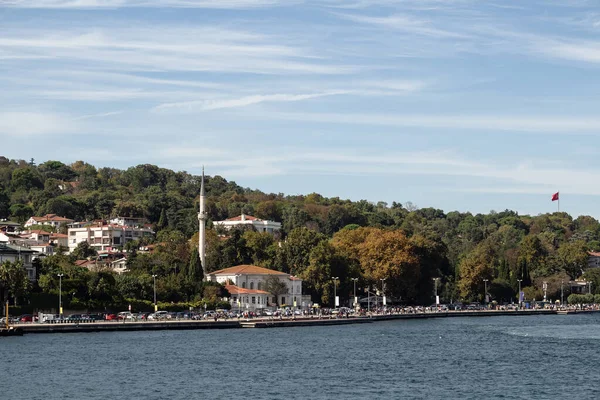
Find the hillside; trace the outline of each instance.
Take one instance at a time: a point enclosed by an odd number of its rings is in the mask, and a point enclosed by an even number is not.
[[[384,278],[388,295],[405,301],[426,304],[433,301],[433,278],[439,278],[438,290],[443,302],[483,300],[484,279],[489,280],[488,289],[491,298],[500,302],[514,300],[520,279],[527,299],[542,299],[542,282],[548,282],[548,298],[560,298],[561,283],[580,278],[585,271],[585,278],[594,282],[593,291],[599,290],[600,278],[596,270],[587,270],[588,250],[600,249],[600,223],[592,217],[582,216],[574,219],[564,212],[534,216],[521,215],[509,210],[484,214],[449,212],[431,208],[408,209],[397,203],[388,204],[325,198],[316,193],[300,196],[268,194],[242,187],[219,176],[206,177],[207,211],[210,222],[244,214],[282,222],[283,228],[279,237],[248,231],[234,231],[226,238],[219,238],[214,230],[209,229],[207,267],[210,271],[235,265],[251,263],[295,274],[304,278],[306,291],[316,302],[331,303],[333,287],[331,276],[340,276],[338,292],[345,299],[352,295],[352,277],[360,277],[360,288],[380,286]],[[199,177],[185,172],[177,172],[147,164],[125,169],[97,168],[82,161],[67,165],[58,161],[49,161],[39,164],[0,157],[0,217],[22,223],[34,215],[55,214],[79,221],[121,216],[146,218],[154,227],[162,250],[152,255],[131,255],[128,263],[132,272],[127,278],[117,277],[115,285],[124,280],[139,280],[128,284],[141,286],[122,296],[135,297],[150,274],[158,273],[171,278],[161,290],[162,299],[176,301],[190,300],[200,294],[199,288],[183,289],[182,276],[193,257],[197,220]],[[45,260],[45,272],[50,274],[72,262],[61,256]],[[41,291],[53,292],[54,282],[46,284],[40,279]],[[93,298],[89,290],[81,289],[81,297]]]

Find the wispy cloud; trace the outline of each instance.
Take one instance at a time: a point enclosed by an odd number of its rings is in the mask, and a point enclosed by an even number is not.
[[[45,112],[17,111],[0,111],[0,137],[4,136],[8,137],[15,136],[19,137],[36,135],[59,134],[71,133],[76,130],[77,125],[72,118],[64,115]]]
[[[215,110],[229,108],[235,108],[248,106],[266,102],[293,102],[307,100],[321,97],[345,94],[350,93],[347,91],[338,91],[334,92],[330,92],[306,94],[281,94],[255,95],[231,99],[191,101],[161,104],[152,110],[159,112],[187,112]]]
[[[414,34],[433,37],[458,39],[470,37],[467,34],[448,30],[435,27],[431,21],[418,19],[410,15],[400,14],[396,14],[388,16],[372,16],[345,14],[337,14],[342,18],[359,23],[368,24],[405,32],[409,32]]]
[[[57,9],[113,9],[129,7],[160,8],[172,7],[183,8],[202,8],[225,9],[245,9],[272,6],[280,4],[281,0],[0,0],[0,6],[20,8]],[[291,3],[295,0],[289,0]]]
[[[294,113],[279,112],[270,114],[270,118],[340,124],[355,124],[377,126],[464,129],[486,131],[511,131],[522,132],[567,134],[576,133],[581,134],[596,135],[600,133],[600,118],[593,116],[570,117],[548,116],[486,115],[468,115],[410,114],[400,115],[350,113],[346,114],[338,113]]]

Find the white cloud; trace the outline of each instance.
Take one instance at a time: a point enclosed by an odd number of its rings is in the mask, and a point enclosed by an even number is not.
[[[0,111],[0,136],[16,136],[18,137],[36,135],[61,134],[73,132],[77,127],[76,123],[70,118],[63,115],[44,112],[16,111],[8,111],[4,112]]]
[[[265,102],[294,102],[328,96],[350,93],[346,91],[337,91],[335,92],[330,92],[307,94],[279,94],[257,95],[247,96],[239,98],[227,99],[204,100],[161,104],[152,110],[159,112],[184,112],[205,111],[222,109],[244,107]]]
[[[463,33],[434,27],[431,21],[421,20],[409,15],[397,14],[381,17],[367,16],[363,15],[337,14],[342,18],[359,23],[368,24],[424,36],[429,36],[439,38],[443,38],[456,39],[467,38],[470,36]]]
[[[282,3],[278,0],[0,0],[0,6],[20,8],[75,9],[113,9],[129,7],[161,8],[163,7],[196,8],[233,9],[244,9],[273,6]]]
[[[274,112],[269,114],[270,118],[289,120],[344,124],[355,124],[377,126],[406,127],[464,129],[487,131],[507,131],[539,133],[561,133],[568,134],[573,133],[595,135],[600,132],[600,118],[584,116],[578,117],[540,116],[492,115],[453,115],[419,114],[394,115],[390,114],[332,113],[296,113]]]

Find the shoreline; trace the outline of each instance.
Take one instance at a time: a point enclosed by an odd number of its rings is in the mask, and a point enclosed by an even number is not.
[[[394,320],[469,317],[514,316],[543,315],[588,314],[600,312],[600,310],[588,310],[570,311],[566,313],[555,310],[515,310],[509,311],[482,310],[478,311],[456,311],[401,314],[376,314],[369,316],[365,316],[346,318],[296,318],[276,319],[264,318],[211,321],[206,320],[200,321],[189,320],[169,321],[137,322],[109,322],[63,323],[55,324],[33,323],[11,325],[23,333],[31,334],[58,333],[98,332],[132,331],[177,330],[217,329],[268,328],[281,328],[311,326],[324,326],[371,323]]]

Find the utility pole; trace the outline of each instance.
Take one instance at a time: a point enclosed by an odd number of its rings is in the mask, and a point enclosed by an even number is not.
[[[483,279],[484,283],[484,305],[488,306],[487,305],[487,285],[488,279]]]

